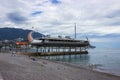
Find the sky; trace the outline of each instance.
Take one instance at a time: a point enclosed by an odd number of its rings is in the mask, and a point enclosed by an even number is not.
[[[27,29],[31,29],[32,31],[32,27],[34,27],[33,31],[34,30],[38,32],[42,33],[46,35],[56,36],[60,35],[65,36],[72,36],[70,37],[74,38],[74,27],[76,22],[77,34],[77,39],[86,39],[86,35],[88,37],[91,43],[97,47],[108,48],[120,48],[120,0],[0,0],[0,13],[1,11],[0,18],[0,28],[7,27]]]

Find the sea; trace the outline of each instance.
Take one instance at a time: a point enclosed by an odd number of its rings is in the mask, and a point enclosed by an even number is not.
[[[66,56],[68,55],[64,56],[58,56],[50,57],[49,59],[54,61],[58,61],[67,62],[73,64],[77,66],[82,66],[87,68],[90,64],[94,65],[94,70],[102,72],[109,73],[115,75],[120,76],[120,49],[89,49],[88,51],[90,52],[87,54],[78,55]]]
[[[94,64],[94,68],[93,69],[97,71],[102,72],[109,73],[115,75],[120,76],[120,49],[106,48],[102,49],[96,48],[92,49],[88,49],[88,54],[74,55],[68,56],[70,55],[61,56],[57,56],[43,57],[49,60],[62,62],[66,62],[77,66],[81,66],[87,68],[88,68],[88,66],[92,64],[93,66]],[[35,52],[36,50],[37,49],[33,48],[28,51],[32,52]],[[23,52],[25,51],[24,49]]]

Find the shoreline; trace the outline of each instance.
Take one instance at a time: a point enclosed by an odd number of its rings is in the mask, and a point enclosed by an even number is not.
[[[59,61],[55,61],[44,59],[42,60],[45,60],[50,61],[55,63],[62,64],[63,65],[72,67],[76,68],[80,69],[78,68],[83,69],[90,70],[89,67],[85,67],[81,65],[77,65],[73,63],[65,62]],[[90,71],[93,71],[98,72],[102,74],[102,73],[105,74],[112,76],[115,76],[120,77],[120,75],[118,74],[112,73],[109,71],[105,71],[98,69],[94,68]]]
[[[53,62],[60,64],[71,66],[73,67],[86,69],[90,70],[89,67],[89,65],[85,66],[76,64],[76,63],[67,62],[56,60],[58,61],[48,59],[40,58],[41,59]],[[118,76],[120,77],[120,73],[110,71],[106,69],[98,67],[98,68],[93,67],[97,65],[95,64],[93,64],[93,66],[92,71],[96,71],[102,73],[113,75]],[[38,57],[38,59],[39,59],[39,58]]]
[[[7,53],[6,54],[0,53],[0,72],[3,78],[3,80],[120,80],[120,76],[113,75],[101,72],[91,70],[83,68],[84,67],[79,67],[65,63],[53,61],[46,60],[42,59],[37,59],[37,57],[35,61],[34,61],[30,58],[28,56],[22,55],[11,56],[11,54]]]
[[[120,77],[120,75],[108,72],[98,69],[93,68],[92,70],[90,69],[88,68],[90,67],[85,67],[81,65],[77,65],[73,63],[65,62],[61,61],[49,60],[50,59],[37,58],[39,61],[39,59],[42,60],[40,59],[48,61],[49,63],[49,61],[55,63],[60,64],[71,67],[75,68],[88,70],[102,74],[109,75],[109,76],[113,76]]]

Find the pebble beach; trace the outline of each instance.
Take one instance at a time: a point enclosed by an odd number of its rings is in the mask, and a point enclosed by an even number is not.
[[[9,53],[0,53],[0,80],[120,80],[120,76],[118,76],[106,73],[95,71],[88,69],[86,69],[82,67],[78,67],[71,65],[69,65],[65,63],[55,62],[47,60],[42,59],[38,59],[32,60],[30,57],[22,55],[12,55]]]

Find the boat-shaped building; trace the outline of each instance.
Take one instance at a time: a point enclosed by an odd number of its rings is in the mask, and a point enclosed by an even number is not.
[[[33,32],[32,30],[28,35],[28,39],[31,45],[36,47],[37,49],[36,53],[37,52],[38,52],[42,54],[60,54],[58,55],[67,54],[84,54],[82,53],[86,54],[88,53],[87,49],[90,45],[89,41],[87,40],[79,40],[71,38],[68,36],[67,36],[63,38],[61,36],[55,37],[50,37],[49,35],[36,39],[35,40],[32,36]]]

